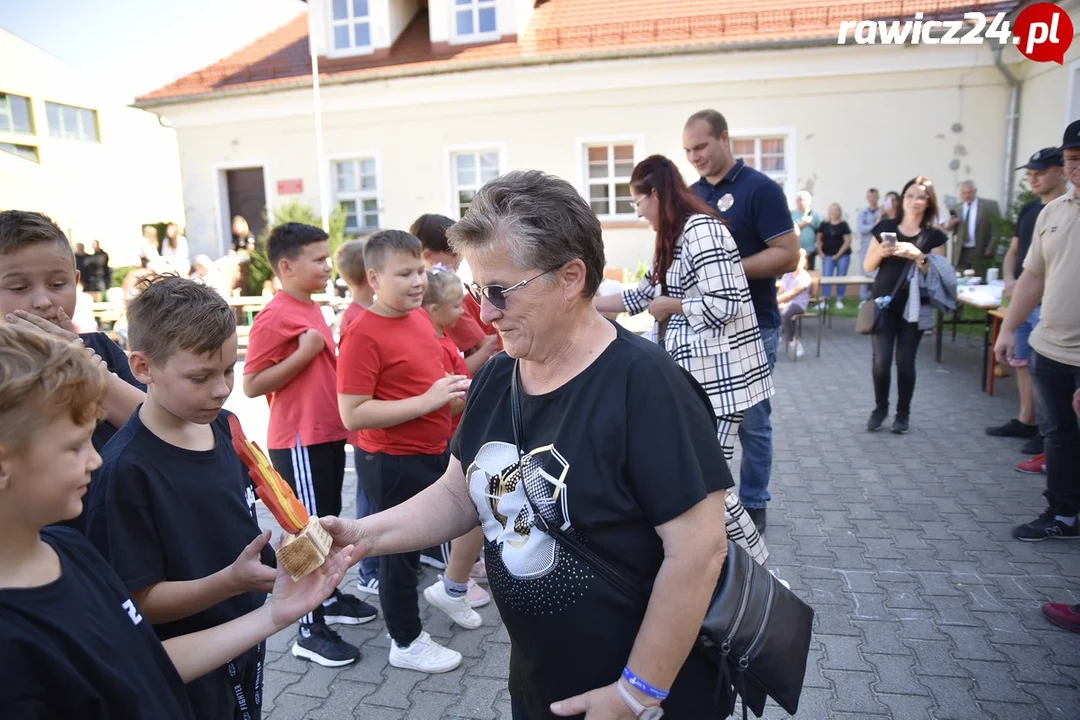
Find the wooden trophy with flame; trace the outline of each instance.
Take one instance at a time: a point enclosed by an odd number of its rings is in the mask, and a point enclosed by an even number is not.
[[[239,422],[235,416],[229,416],[233,447],[247,468],[255,486],[255,493],[262,500],[286,534],[283,542],[276,552],[278,560],[295,581],[308,574],[322,565],[332,548],[332,538],[320,524],[318,517],[310,517],[290,487],[273,467],[259,447],[245,437]]]

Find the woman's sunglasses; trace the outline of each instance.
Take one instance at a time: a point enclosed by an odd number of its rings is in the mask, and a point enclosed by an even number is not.
[[[539,278],[554,271],[549,270],[505,288],[499,285],[479,286],[475,283],[470,283],[468,287],[471,295],[478,305],[482,305],[482,299],[486,298],[491,305],[500,311],[505,310],[507,300],[506,296],[512,292],[522,288]]]

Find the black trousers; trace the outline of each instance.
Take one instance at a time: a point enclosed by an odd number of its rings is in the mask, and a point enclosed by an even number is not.
[[[1057,515],[1071,517],[1080,513],[1080,429],[1077,415],[1072,406],[1073,395],[1080,386],[1080,367],[1063,364],[1033,351],[1030,369],[1033,382],[1039,428],[1045,440],[1047,487],[1044,494],[1048,501],[1050,511]]]
[[[342,492],[346,460],[345,440],[334,442],[283,449],[269,449],[269,458],[275,469],[290,486],[311,516],[340,516],[342,505]],[[323,621],[324,610],[320,607],[300,620],[302,625]]]
[[[875,410],[882,413],[888,413],[893,357],[895,353],[898,393],[896,415],[908,418],[916,380],[916,357],[923,333],[919,330],[918,324],[904,321],[902,306],[895,309],[891,306],[883,315],[881,328],[872,335],[873,357],[872,372],[875,396]]]
[[[360,450],[355,459],[359,485],[367,496],[374,514],[405,502],[436,482],[446,470],[449,454],[400,456],[381,453],[367,453]],[[419,551],[401,554],[381,556],[379,560],[379,599],[389,634],[399,646],[408,646],[422,633],[418,602]]]

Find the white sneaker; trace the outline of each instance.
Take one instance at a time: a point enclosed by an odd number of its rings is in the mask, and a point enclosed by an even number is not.
[[[389,663],[394,667],[428,673],[443,673],[451,671],[461,665],[463,659],[460,653],[440,645],[433,640],[427,632],[423,632],[409,646],[402,648],[392,640],[389,655]]]
[[[478,608],[483,607],[489,604],[491,600],[491,595],[476,583],[471,577],[468,583],[468,589],[466,597],[471,608]]]
[[[795,354],[796,358],[800,358],[804,356],[805,353],[800,341],[796,340],[795,343]]]
[[[778,573],[774,569],[769,569],[769,572],[778,580],[780,584],[784,586],[785,588],[790,589],[790,585],[789,582],[779,577]]]
[[[835,303],[835,306],[834,306],[836,310],[840,310],[844,309],[844,305],[841,299],[838,298]]]
[[[466,629],[475,629],[480,627],[482,623],[482,617],[470,606],[468,595],[455,598],[448,595],[440,575],[438,580],[424,590],[424,596],[430,604],[445,612],[456,624]]]

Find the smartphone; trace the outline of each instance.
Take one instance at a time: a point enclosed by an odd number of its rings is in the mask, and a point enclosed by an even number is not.
[[[881,240],[884,245],[895,247],[897,243],[897,234],[894,232],[881,232]]]

